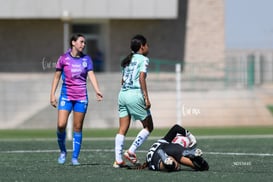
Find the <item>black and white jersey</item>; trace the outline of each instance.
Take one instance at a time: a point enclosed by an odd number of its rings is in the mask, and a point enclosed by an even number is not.
[[[150,148],[146,156],[146,161],[150,170],[159,170],[160,168],[160,163],[162,160],[158,152],[156,152],[160,149],[161,149],[169,156],[171,156],[175,158],[175,160],[179,162],[183,155],[183,150],[184,152],[185,148],[178,144],[170,143],[163,139],[161,139],[154,143]]]

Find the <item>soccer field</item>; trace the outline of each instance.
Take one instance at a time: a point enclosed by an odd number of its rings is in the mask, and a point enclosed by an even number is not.
[[[71,166],[69,159],[65,165],[57,165],[57,159],[58,155],[57,144],[54,138],[49,137],[44,138],[36,137],[6,138],[0,137],[0,175],[0,181],[97,181],[188,181],[249,181],[272,181],[273,177],[273,135],[266,133],[267,134],[249,135],[196,135],[198,142],[198,147],[202,149],[204,153],[204,157],[208,162],[211,170],[203,172],[197,172],[182,166],[181,171],[169,173],[144,170],[114,169],[112,165],[114,161],[114,137],[104,138],[96,138],[84,137],[83,142],[82,149],[79,160],[82,166]],[[160,137],[152,135],[142,146],[137,153],[139,159],[144,163],[146,151],[155,140]],[[71,157],[71,141],[67,141],[67,147],[69,148],[68,159]],[[127,139],[125,149],[129,146],[132,140]]]

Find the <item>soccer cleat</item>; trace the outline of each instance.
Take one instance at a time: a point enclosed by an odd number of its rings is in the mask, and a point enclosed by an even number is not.
[[[58,164],[64,164],[66,161],[66,153],[65,152],[61,152],[59,157],[58,160]]]
[[[136,165],[140,163],[137,159],[137,158],[136,154],[132,154],[128,151],[125,151],[124,153],[124,157],[128,160],[133,164]]]
[[[73,166],[79,166],[80,164],[78,161],[78,159],[72,158],[71,162]]]
[[[128,168],[128,164],[127,166],[124,161],[120,163],[119,163],[115,161],[113,164],[113,167],[116,168]]]

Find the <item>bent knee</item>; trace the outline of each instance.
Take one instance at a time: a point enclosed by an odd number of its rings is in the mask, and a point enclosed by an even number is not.
[[[145,128],[151,133],[153,130],[154,129],[153,122],[151,115],[149,115],[149,116],[145,118],[142,122],[143,126],[143,128]]]

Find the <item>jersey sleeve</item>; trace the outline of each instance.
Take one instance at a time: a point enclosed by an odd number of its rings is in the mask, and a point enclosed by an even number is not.
[[[64,56],[60,56],[56,64],[56,71],[62,71],[64,66],[63,62],[64,58]]]
[[[144,59],[141,64],[140,67],[140,72],[145,72],[146,74],[148,70],[149,60],[147,57],[144,57]]]
[[[90,71],[92,71],[94,69],[93,66],[93,62],[91,57],[87,56],[88,57],[87,62],[87,72]]]

